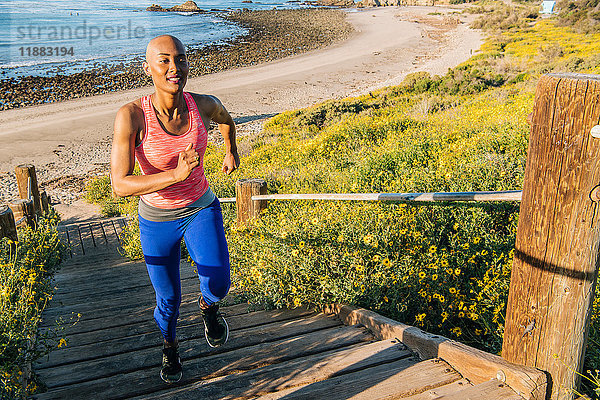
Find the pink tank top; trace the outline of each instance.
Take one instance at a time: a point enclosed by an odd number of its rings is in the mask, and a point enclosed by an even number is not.
[[[135,156],[144,175],[149,175],[173,169],[177,166],[179,154],[191,143],[199,155],[199,165],[193,169],[187,179],[161,190],[140,196],[146,204],[159,208],[168,209],[186,207],[201,197],[208,189],[209,185],[205,176],[203,166],[203,158],[207,145],[207,133],[193,98],[189,93],[183,92],[187,106],[189,117],[189,129],[183,135],[172,135],[163,130],[158,120],[152,104],[150,95],[142,97],[141,102],[145,120],[145,133],[141,143],[135,149]]]

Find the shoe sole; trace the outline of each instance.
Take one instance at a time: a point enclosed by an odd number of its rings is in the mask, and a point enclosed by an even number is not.
[[[229,328],[225,318],[221,317],[225,325],[226,329],[226,335],[224,340],[223,343],[215,345],[211,344],[208,338],[208,329],[205,322],[205,325],[204,323],[205,329],[205,338],[207,342],[210,347],[215,348],[219,347],[223,345],[228,341],[229,333]]]
[[[169,384],[176,383],[180,381],[182,377],[182,372],[179,373],[177,378],[173,379],[164,375],[162,371],[161,370],[160,375],[161,379],[165,382]]]

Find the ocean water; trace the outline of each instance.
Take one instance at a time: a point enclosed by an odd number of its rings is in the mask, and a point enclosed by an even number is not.
[[[185,1],[141,0],[118,1],[112,0],[90,0],[84,1],[62,0],[35,1],[31,0],[0,0],[0,79],[15,78],[31,75],[36,76],[51,76],[57,74],[67,74],[98,67],[114,66],[140,58],[144,53],[146,45],[151,38],[161,34],[171,34],[177,37],[187,46],[197,47],[221,43],[245,33],[243,29],[218,17],[217,13],[213,12],[203,14],[150,12],[144,10],[154,2],[165,8],[180,4]],[[301,7],[297,1],[275,0],[262,0],[244,4],[241,0],[196,0],[197,5],[206,11],[248,8],[249,9],[296,8]]]

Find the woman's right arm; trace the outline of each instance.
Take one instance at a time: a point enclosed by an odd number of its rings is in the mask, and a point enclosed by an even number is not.
[[[186,179],[194,168],[198,165],[198,155],[195,150],[191,148],[191,143],[179,156],[178,164],[175,169],[154,174],[137,176],[132,175],[135,164],[135,145],[137,133],[142,129],[144,123],[139,114],[141,110],[132,102],[120,108],[115,119],[111,158],[111,179],[113,190],[117,196],[121,197],[146,194],[158,191]]]

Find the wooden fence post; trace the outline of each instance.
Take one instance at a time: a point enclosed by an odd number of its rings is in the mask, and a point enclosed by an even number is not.
[[[29,164],[24,164],[16,166],[15,171],[20,199],[28,199],[30,194],[31,194],[34,204],[35,214],[41,214],[42,208],[36,174],[34,165]]]
[[[573,391],[579,384],[580,378],[574,371],[582,372],[586,343],[598,269],[600,236],[599,203],[592,202],[590,195],[593,188],[600,183],[600,140],[591,136],[591,129],[600,123],[600,76],[572,74],[552,74],[541,77],[536,91],[528,153],[507,308],[502,355],[508,361],[536,367],[549,373],[549,391],[552,399],[573,399]]]
[[[13,212],[14,218],[16,222],[25,216],[25,220],[21,223],[26,223],[30,228],[35,229],[36,222],[35,219],[35,213],[33,200],[29,199],[20,199],[11,201],[8,205]]]
[[[267,207],[267,200],[252,201],[251,199],[252,195],[262,195],[266,194],[267,190],[266,182],[261,179],[244,179],[236,181],[236,200],[237,220],[237,224],[240,225],[245,223],[252,218],[258,217],[261,211]]]
[[[15,242],[19,241],[18,240],[17,231],[16,229],[14,216],[12,210],[7,206],[0,206],[0,239],[6,237]]]
[[[43,191],[42,191],[40,195],[41,207],[43,212],[48,213],[49,211],[49,201],[50,203],[49,197],[46,192],[45,190]]]

